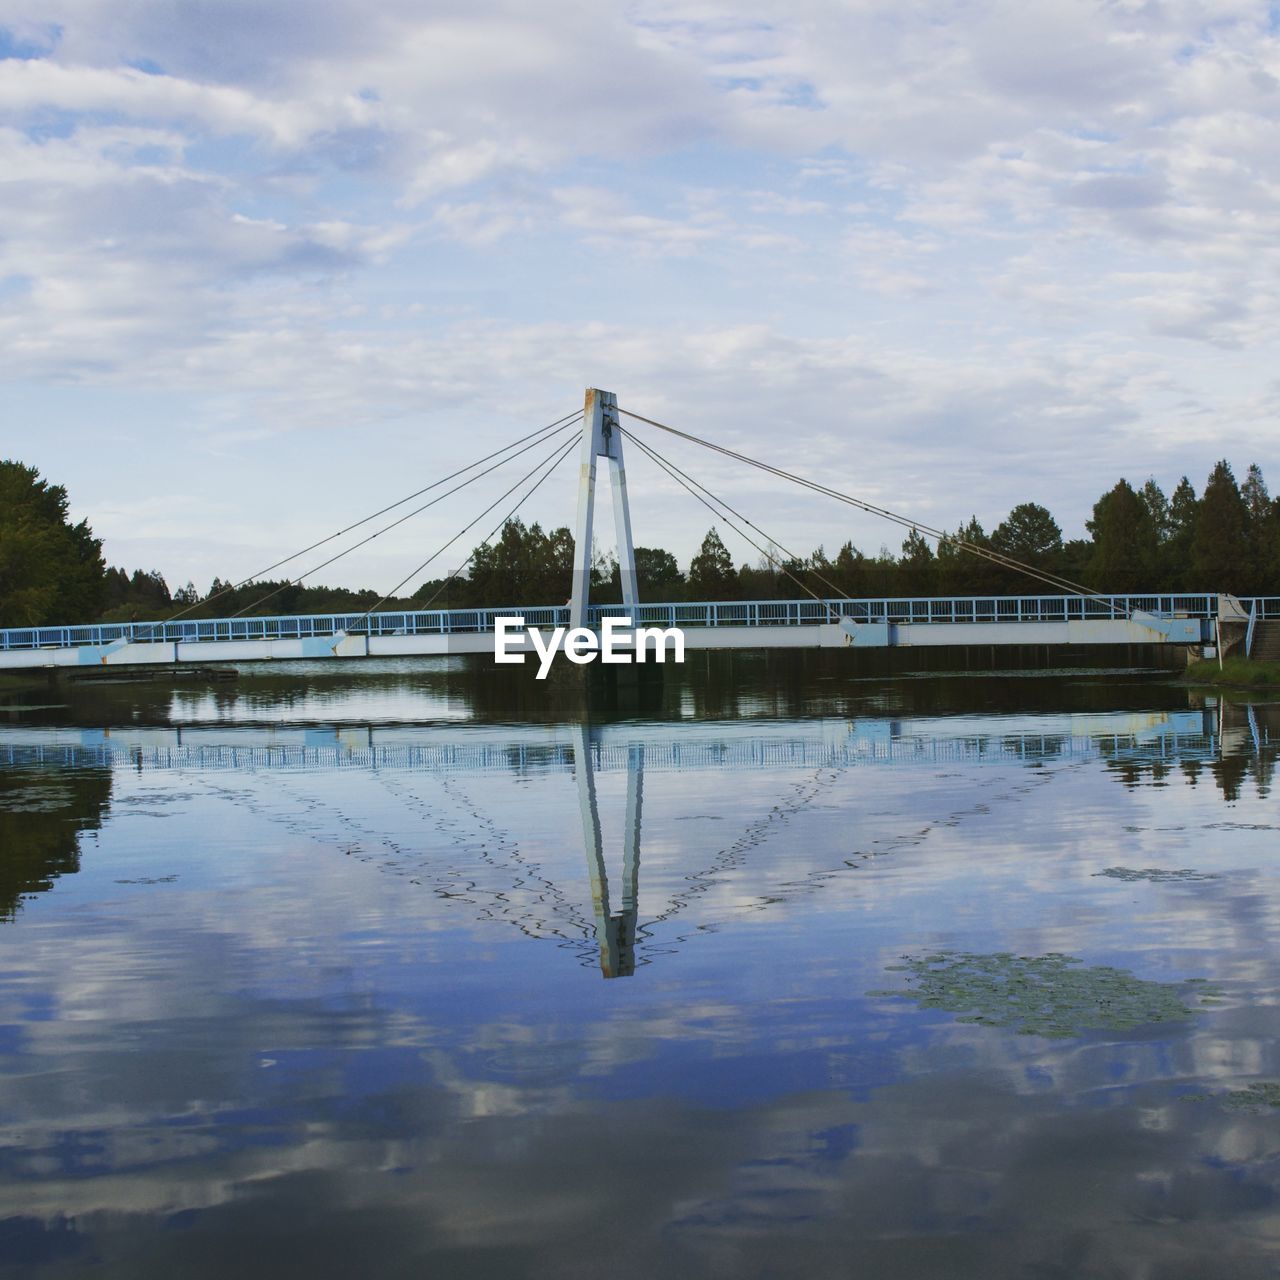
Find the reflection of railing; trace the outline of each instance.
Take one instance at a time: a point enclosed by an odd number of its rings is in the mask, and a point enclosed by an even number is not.
[[[858,622],[925,623],[1013,623],[1127,619],[1136,611],[1167,617],[1214,618],[1218,596],[1211,594],[1165,595],[1060,596],[990,596],[666,603],[643,604],[630,611],[621,605],[593,605],[588,620],[597,625],[603,617],[633,614],[638,624],[685,628],[792,626],[816,625],[840,618]],[[568,606],[512,606],[488,609],[313,615],[124,623],[0,630],[0,650],[118,646],[133,643],[199,643],[330,638],[348,635],[393,636],[491,633],[496,617],[522,616],[527,626],[544,628],[569,625]],[[1250,602],[1258,618],[1280,618],[1280,597],[1257,597]]]
[[[1142,737],[1126,734],[1081,737],[1046,734],[1016,734],[949,738],[907,737],[833,744],[816,740],[677,743],[645,742],[645,767],[651,772],[814,769],[872,765],[925,766],[955,763],[1025,764],[1044,761],[1098,759],[1143,761],[1214,760],[1220,754],[1217,734],[1178,732]],[[400,745],[359,747],[292,745],[114,745],[110,742],[94,745],[0,745],[0,766],[39,764],[66,767],[110,766],[152,769],[315,771],[333,769],[444,772],[572,773],[576,754],[572,744],[452,745]],[[592,744],[592,765],[599,771],[626,772],[632,744]]]

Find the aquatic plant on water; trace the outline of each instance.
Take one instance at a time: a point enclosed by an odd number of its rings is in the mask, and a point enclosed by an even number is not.
[[[960,1015],[959,1022],[1014,1029],[1017,1033],[1054,1038],[1072,1037],[1088,1030],[1125,1030],[1149,1024],[1185,1020],[1195,1012],[1184,1000],[1187,987],[1203,998],[1212,998],[1209,988],[1196,980],[1180,984],[1152,982],[1111,966],[1083,966],[1079,958],[1055,952],[1036,957],[1006,953],[983,954],[942,952],[920,957],[907,956],[888,970],[907,974],[907,989],[870,991],[868,996],[912,1000],[921,1008],[942,1010]]]

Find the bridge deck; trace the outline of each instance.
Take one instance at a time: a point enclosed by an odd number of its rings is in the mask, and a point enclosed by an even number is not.
[[[1059,595],[655,603],[636,606],[635,621],[639,625],[682,628],[690,649],[941,645],[1199,643],[1210,640],[1220,597],[1204,593],[1184,595],[1152,594],[1087,597]],[[569,625],[568,606],[510,606],[506,608],[203,619],[0,630],[0,668],[343,658],[492,652],[494,620],[499,617],[523,616],[526,625],[543,629]],[[1263,597],[1241,602],[1257,619],[1280,619],[1280,597]],[[596,605],[589,610],[589,623],[597,627],[604,617],[627,615],[622,605]],[[1182,624],[1171,632],[1166,623],[1176,620]]]

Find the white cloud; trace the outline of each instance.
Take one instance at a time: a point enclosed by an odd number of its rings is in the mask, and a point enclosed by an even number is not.
[[[1228,447],[1252,447],[1265,466],[1275,455],[1267,422],[1280,304],[1280,196],[1271,143],[1280,117],[1280,43],[1262,3],[990,3],[910,6],[738,3],[522,6],[506,0],[422,7],[397,0],[371,11],[344,0],[259,6],[233,0],[195,16],[175,3],[10,0],[2,22],[38,56],[0,60],[0,369],[12,382],[142,389],[180,399],[223,440],[452,411],[463,404],[547,403],[563,388],[601,382],[688,421],[713,422],[766,446],[785,415],[810,462],[830,466],[834,421],[852,405],[862,455],[884,495],[898,491],[935,513],[985,503],[994,517],[1028,476],[1063,495],[1062,523],[1078,523],[1106,469],[1201,471]],[[1076,481],[1049,478],[1084,455],[1092,468]]]

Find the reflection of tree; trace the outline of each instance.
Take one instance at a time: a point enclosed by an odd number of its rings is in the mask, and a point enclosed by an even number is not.
[[[1224,703],[1220,709],[1220,757],[1208,767],[1228,803],[1239,799],[1246,781],[1251,778],[1260,796],[1265,798],[1269,793],[1275,766],[1277,747],[1280,742],[1280,706]]]
[[[1280,705],[1225,705],[1216,713],[1206,713],[1205,742],[1200,757],[1179,754],[1178,744],[1158,746],[1159,755],[1144,755],[1140,743],[1102,742],[1099,749],[1108,774],[1130,790],[1152,783],[1161,784],[1177,766],[1189,785],[1196,786],[1206,769],[1228,803],[1238,800],[1251,778],[1260,798],[1269,796],[1275,771],[1280,734]]]
[[[1130,790],[1137,788],[1142,782],[1144,771],[1144,762],[1136,760],[1121,758],[1107,758],[1105,766],[1108,772]]]
[[[0,771],[0,920],[14,920],[23,895],[48,891],[57,877],[79,871],[79,833],[99,828],[110,803],[111,770],[54,771],[46,769],[18,768]]]
[[[1210,763],[1209,768],[1226,801],[1233,802],[1240,798],[1242,785],[1250,771],[1251,760],[1242,753],[1225,754],[1218,760]]]
[[[640,715],[658,720],[783,718],[800,716],[941,715],[979,712],[1044,713],[1187,710],[1187,691],[1165,681],[1061,680],[1018,674],[1024,667],[1051,665],[1085,671],[1088,663],[1130,661],[1114,650],[1055,652],[1012,647],[1007,650],[927,649],[689,652],[687,663],[627,669],[554,665],[549,679],[536,680],[536,664],[495,668],[489,655],[308,665],[305,671],[247,663],[236,682],[168,684],[75,682],[66,687],[69,711],[53,717],[81,726],[152,725],[199,720],[274,720],[301,716],[327,723],[338,710],[348,720],[363,700],[402,701],[404,721],[436,718],[443,703],[484,723],[570,723],[587,715],[598,724]]]

